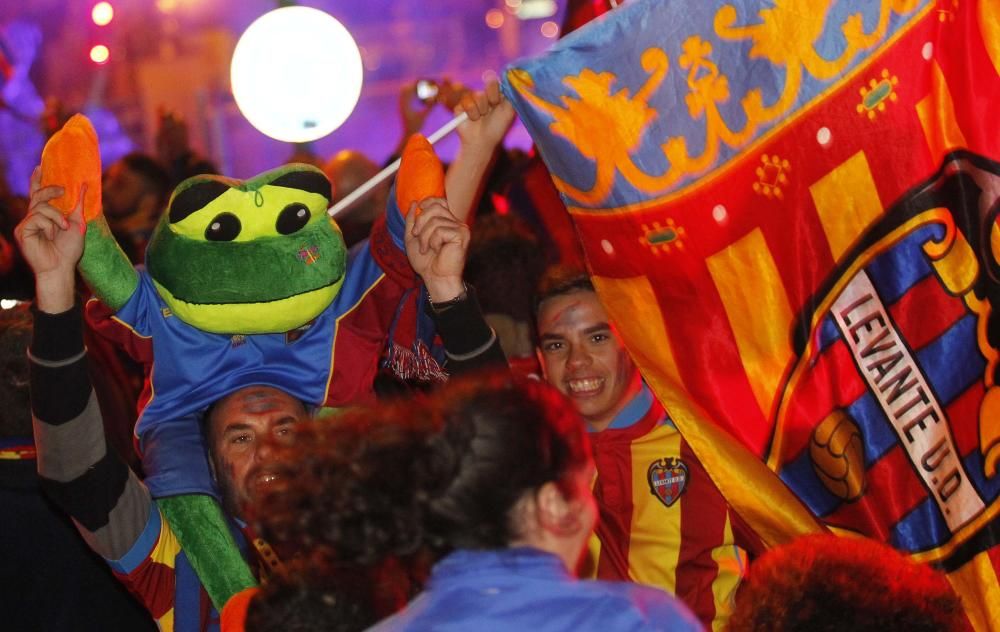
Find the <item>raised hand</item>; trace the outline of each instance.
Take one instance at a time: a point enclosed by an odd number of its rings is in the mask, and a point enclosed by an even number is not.
[[[491,80],[482,92],[465,92],[455,110],[456,114],[464,111],[470,119],[457,128],[463,146],[486,149],[492,151],[501,141],[511,126],[515,115],[513,107],[503,96],[496,80]]]
[[[419,203],[419,212],[412,206],[406,218],[405,246],[408,259],[412,267],[421,276],[433,302],[442,302],[457,297],[463,290],[462,275],[470,239],[470,228],[455,217],[449,209],[446,200],[439,198],[426,198]]]
[[[14,234],[23,257],[34,272],[36,279],[36,296],[39,310],[54,313],[64,311],[72,306],[74,301],[75,269],[83,251],[86,228],[83,218],[83,204],[86,185],[82,185],[78,203],[69,216],[65,216],[48,202],[65,194],[64,188],[56,186],[40,187],[40,171],[37,167],[31,177],[29,211],[16,228]]]
[[[491,81],[482,92],[465,94],[460,101],[455,113],[465,112],[470,119],[457,127],[461,142],[457,156],[450,166],[446,175],[446,188],[448,201],[453,214],[462,221],[467,221],[481,193],[481,188],[484,178],[490,167],[499,145],[514,119],[514,111],[510,102],[504,99],[496,81]]]

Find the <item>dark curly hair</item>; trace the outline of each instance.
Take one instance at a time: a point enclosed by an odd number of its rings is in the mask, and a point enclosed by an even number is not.
[[[258,501],[254,513],[262,537],[285,550],[324,551],[341,563],[374,565],[391,558],[425,561],[424,569],[452,549],[502,549],[519,535],[511,511],[520,499],[548,482],[556,482],[567,495],[572,494],[571,476],[590,461],[588,438],[576,410],[558,392],[543,383],[518,381],[507,374],[482,378],[455,380],[436,392],[372,409],[351,411],[326,422],[300,425],[292,445],[284,448],[277,469],[288,483]]]
[[[532,316],[532,293],[547,264],[544,251],[538,239],[523,221],[512,215],[488,215],[476,219],[476,227],[471,239],[464,275],[467,282],[476,288],[478,300],[485,314],[505,314],[517,320],[529,322]]]
[[[315,630],[324,630],[332,632],[354,632],[368,628],[378,621],[370,591],[365,590],[365,582],[359,581],[358,570],[336,566],[322,556],[294,559],[280,572],[268,578],[248,605],[244,630],[248,632],[309,632]]]
[[[869,539],[811,534],[769,551],[755,561],[737,595],[735,608],[729,622],[729,632],[832,632],[844,630],[859,632],[911,631],[918,632],[971,630],[965,617],[960,602],[945,577],[925,565],[918,564],[891,548]]]

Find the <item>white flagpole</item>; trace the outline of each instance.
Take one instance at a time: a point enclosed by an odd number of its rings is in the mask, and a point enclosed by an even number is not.
[[[328,209],[328,214],[332,217],[351,205],[393,174],[399,169],[401,160],[397,159],[374,176]],[[434,144],[452,132],[462,123],[468,119],[467,114],[463,112],[437,130],[428,137],[428,143]]]

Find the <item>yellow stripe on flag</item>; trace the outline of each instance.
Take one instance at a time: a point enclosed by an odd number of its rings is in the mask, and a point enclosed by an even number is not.
[[[751,526],[768,547],[784,543],[799,535],[821,531],[823,528],[788,488],[758,457],[710,420],[704,411],[694,405],[684,387],[664,323],[658,300],[647,277],[621,279],[593,276],[592,280],[610,316],[616,323],[630,353],[678,429],[725,498]],[[597,554],[591,541],[591,555]]]
[[[787,367],[793,356],[790,337],[792,314],[777,267],[760,229],[756,229],[749,234],[717,253],[707,258],[706,263],[720,295],[752,390],[764,417],[771,419],[772,406]]]
[[[990,57],[998,75],[1000,75],[1000,17],[993,2],[986,0],[980,0],[978,3],[978,21],[984,45]]]
[[[884,210],[864,151],[859,151],[810,186],[810,192],[834,259],[839,262],[863,231],[881,216]]]
[[[996,572],[988,554],[984,551],[955,571],[951,572],[947,576],[954,590],[962,600],[966,612],[976,632],[987,632],[1000,630],[1000,589]]]
[[[654,370],[669,382],[678,385],[682,383],[677,363],[674,357],[657,298],[648,278],[644,276],[621,279],[606,278],[594,275],[591,279],[603,304],[623,337],[623,341],[638,366],[646,372]]]
[[[943,71],[935,60],[931,65],[931,93],[917,103],[916,110],[932,156],[938,159],[951,150],[968,146],[964,135],[957,123],[953,100]]]

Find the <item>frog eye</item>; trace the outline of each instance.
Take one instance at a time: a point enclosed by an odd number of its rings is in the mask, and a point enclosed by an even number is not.
[[[205,238],[209,241],[232,241],[238,236],[241,230],[241,224],[238,218],[231,213],[225,212],[214,217],[209,224],[205,231]]]
[[[304,204],[298,203],[292,203],[285,207],[280,213],[276,221],[276,229],[280,234],[287,235],[295,233],[307,224],[310,218],[310,211]]]

